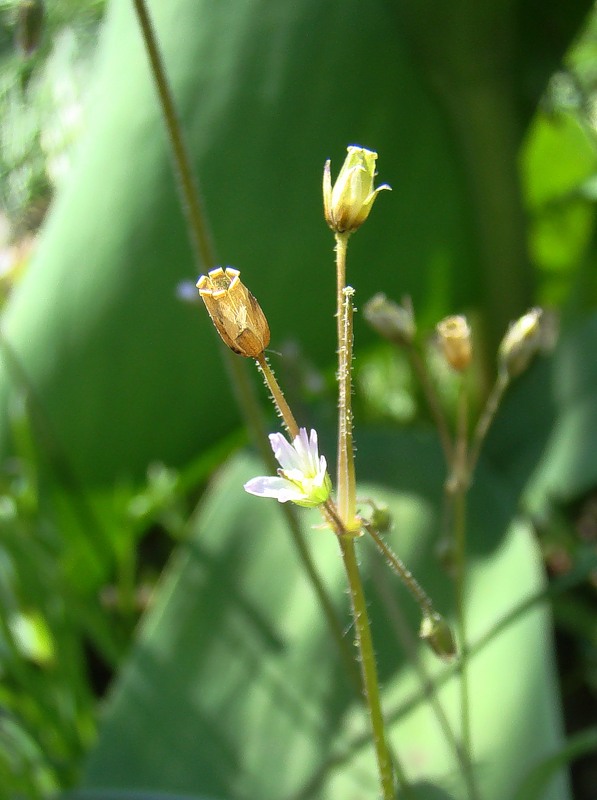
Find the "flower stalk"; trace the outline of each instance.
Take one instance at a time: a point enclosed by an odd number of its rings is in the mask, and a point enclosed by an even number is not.
[[[339,514],[346,532],[360,532],[361,520],[357,515],[356,484],[354,457],[352,399],[353,318],[353,309],[352,298],[354,291],[350,286],[342,289],[343,301],[340,310],[340,335],[338,353],[339,360],[338,373],[339,397],[337,485],[337,502]]]
[[[383,800],[395,800],[394,771],[385,733],[385,727],[381,708],[377,670],[365,597],[356,557],[354,537],[340,534],[338,538],[348,582],[357,644],[359,651],[364,695],[369,712],[375,750],[382,791]],[[396,770],[399,781],[404,789],[408,784],[399,763],[395,762]]]

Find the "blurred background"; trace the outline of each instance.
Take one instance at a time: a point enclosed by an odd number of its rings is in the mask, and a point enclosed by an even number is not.
[[[126,666],[139,620],[150,607],[164,567],[188,535],[188,520],[215,470],[249,440],[215,334],[202,307],[181,300],[181,287],[217,264],[236,266],[268,315],[273,364],[302,418],[333,425],[335,348],[333,242],[321,216],[321,175],[327,157],[335,175],[350,143],[378,151],[379,182],[393,186],[350,245],[349,272],[359,306],[380,290],[397,300],[410,295],[421,333],[449,313],[467,313],[475,329],[475,402],[480,405],[493,380],[496,349],[509,323],[535,304],[547,309],[560,340],[502,411],[489,444],[488,464],[510,477],[517,491],[511,515],[523,508],[551,581],[569,577],[594,554],[597,537],[597,299],[595,213],[597,194],[597,13],[591,2],[430,0],[243,0],[148,2],[200,188],[218,261],[204,265],[193,252],[175,180],[170,149],[132,2],[89,0],[1,0],[0,22],[0,798],[44,798],[80,783],[88,753],[96,746],[102,699]],[[597,628],[597,570],[588,568],[553,600],[558,684],[566,733],[587,735],[572,768],[574,798],[596,798]],[[373,431],[413,426],[428,433],[432,425],[405,363],[357,317],[356,406],[359,424]],[[248,379],[264,401],[265,393],[252,373]],[[275,415],[263,405],[269,426],[276,429]]]

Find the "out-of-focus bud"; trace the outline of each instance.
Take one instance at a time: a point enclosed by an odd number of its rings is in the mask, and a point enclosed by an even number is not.
[[[40,44],[43,33],[45,12],[43,0],[21,0],[18,7],[18,12],[16,32],[16,44],[25,56],[30,56],[37,50]]]
[[[196,285],[212,321],[224,343],[234,352],[242,356],[254,358],[262,354],[270,340],[270,332],[266,318],[258,302],[240,280],[238,270],[229,267],[225,269],[217,268],[200,277]]]
[[[542,325],[543,309],[534,307],[510,326],[501,343],[498,352],[498,365],[500,372],[511,378],[518,376],[527,368],[532,358],[542,347]]]
[[[457,647],[450,627],[444,618],[439,614],[435,612],[426,614],[422,618],[419,634],[420,638],[427,642],[435,654],[446,661],[451,661],[457,653]]]
[[[412,305],[410,298],[403,298],[402,306],[387,298],[385,294],[379,292],[364,305],[364,317],[374,330],[386,339],[397,345],[408,346],[412,343],[416,334],[416,327]]]
[[[326,161],[324,169],[323,184],[324,216],[329,227],[336,233],[349,233],[355,231],[367,219],[377,194],[383,190],[388,190],[392,188],[385,184],[375,189],[374,182],[377,153],[358,146],[348,146],[348,154],[333,187],[331,177],[330,160]]]
[[[460,372],[465,370],[471,362],[472,354],[471,329],[465,317],[460,315],[446,317],[436,325],[436,329],[438,336],[439,345],[446,361],[453,369]]]
[[[385,533],[391,530],[393,522],[391,512],[386,504],[377,505],[373,500],[367,500],[372,510],[371,516],[369,521],[372,527],[379,533]]]

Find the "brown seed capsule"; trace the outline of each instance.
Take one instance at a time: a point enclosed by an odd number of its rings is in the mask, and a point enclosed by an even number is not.
[[[460,372],[467,368],[470,363],[472,355],[471,331],[465,316],[450,316],[439,322],[436,328],[438,335],[440,347],[447,362],[453,369]]]
[[[238,270],[229,267],[225,269],[217,268],[200,277],[196,285],[212,321],[224,343],[234,352],[242,356],[254,358],[260,355],[269,344],[270,334],[268,323],[258,302],[240,280]]]

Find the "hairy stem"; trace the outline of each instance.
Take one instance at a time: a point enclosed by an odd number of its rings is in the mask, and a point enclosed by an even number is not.
[[[386,739],[384,722],[381,709],[377,671],[365,598],[355,552],[354,538],[348,535],[339,535],[338,539],[348,580],[357,644],[359,649],[364,696],[368,707],[379,774],[383,800],[394,800],[395,796],[394,780],[392,762]],[[405,777],[397,771],[400,783],[406,785]]]
[[[338,511],[344,526],[348,531],[358,531],[362,525],[357,516],[356,484],[354,457],[352,402],[352,364],[353,342],[352,324],[353,314],[352,296],[353,290],[349,286],[342,291],[343,301],[341,311],[341,336],[338,349],[339,357],[338,379],[339,389],[338,449],[337,480]]]
[[[295,439],[299,434],[299,430],[298,425],[281,389],[273,371],[270,366],[264,353],[256,357],[256,362],[264,378],[266,385],[269,390],[272,401],[291,439]]]
[[[371,537],[379,550],[394,573],[398,576],[410,593],[416,602],[420,607],[423,614],[433,614],[435,611],[432,601],[418,582],[402,561],[391,549],[372,525],[364,522],[364,528]]]
[[[216,258],[207,220],[178,117],[145,0],[133,0],[166,128],[172,152],[189,233],[198,262],[208,268],[215,266]],[[330,598],[316,570],[312,559],[304,543],[296,517],[291,509],[284,509],[289,530],[303,567],[319,600],[328,624],[348,672],[354,678],[353,660],[348,652],[341,625]],[[267,459],[271,459],[271,453],[267,447],[260,409],[251,394],[244,363],[227,349],[222,348],[242,414],[249,430],[253,432],[255,439],[266,444],[261,449]],[[298,427],[269,366],[263,356],[263,363],[259,364],[273,393],[276,386],[285,414],[285,423],[291,435],[298,435]]]

